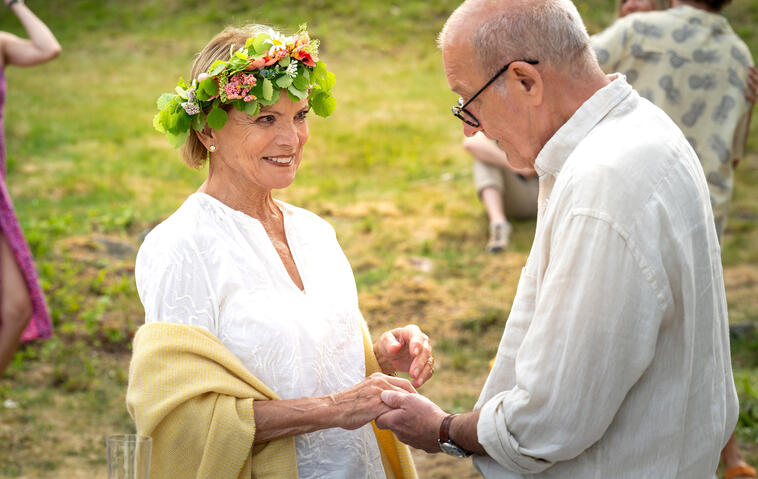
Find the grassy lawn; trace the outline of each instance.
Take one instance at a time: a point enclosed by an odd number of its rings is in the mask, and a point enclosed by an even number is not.
[[[35,69],[8,69],[9,94],[5,116],[8,156],[8,186],[35,256],[56,327],[53,340],[25,346],[0,382],[0,403],[10,398],[19,407],[0,409],[0,477],[52,478],[105,477],[105,435],[134,429],[123,404],[131,336],[144,319],[133,281],[134,256],[145,231],[171,213],[202,181],[206,172],[187,169],[165,139],[151,128],[157,95],[171,89],[180,75],[188,76],[193,56],[224,25],[259,21],[292,30],[308,21],[312,34],[322,40],[322,58],[337,75],[337,113],[327,120],[311,116],[311,139],[296,183],[277,197],[316,212],[332,223],[355,272],[363,311],[375,335],[394,325],[415,322],[431,334],[437,353],[439,375],[421,390],[450,411],[465,411],[473,405],[487,373],[487,363],[496,350],[534,230],[533,222],[518,222],[510,250],[498,256],[485,254],[487,221],[473,191],[470,160],[460,148],[461,126],[448,112],[456,97],[447,88],[434,38],[458,0],[383,2],[376,0],[282,0],[258,3],[233,0],[77,0],[52,2],[28,1],[57,35],[65,51],[58,60]],[[751,153],[738,170],[734,206],[724,245],[725,278],[732,322],[758,322],[758,126],[754,122],[749,147]],[[735,369],[744,408],[738,433],[755,464],[758,460],[758,343],[748,337],[734,340]],[[758,52],[758,0],[744,0],[726,9],[737,31]],[[417,454],[422,477],[478,477],[466,462]],[[613,20],[611,0],[576,2],[593,32]],[[0,29],[22,34],[14,16],[0,16]]]

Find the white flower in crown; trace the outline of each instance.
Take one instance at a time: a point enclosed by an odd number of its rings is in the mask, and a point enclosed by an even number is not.
[[[296,60],[292,60],[285,70],[286,74],[293,78],[297,75],[297,71],[298,61]]]
[[[182,102],[181,106],[187,114],[191,116],[194,115],[199,114],[201,110],[199,106],[197,104],[188,102]]]
[[[287,45],[285,44],[274,44],[269,50],[268,54],[269,56],[273,56],[278,52],[287,50]]]
[[[265,40],[263,44],[270,44],[274,46],[282,44],[286,44],[288,38],[280,32],[276,31],[271,31],[269,34],[270,38]]]

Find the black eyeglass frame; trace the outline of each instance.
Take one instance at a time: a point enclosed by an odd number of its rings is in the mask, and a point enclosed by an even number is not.
[[[459,97],[458,104],[452,108],[453,115],[472,127],[479,128],[481,124],[477,118],[472,113],[465,109],[471,102],[475,99],[502,74],[514,63],[519,61],[527,63],[534,66],[540,62],[536,60],[522,60],[514,60],[508,63],[492,76],[487,83],[476,92],[469,100],[464,103],[462,97]],[[473,122],[464,117],[463,114],[464,113],[474,120]]]

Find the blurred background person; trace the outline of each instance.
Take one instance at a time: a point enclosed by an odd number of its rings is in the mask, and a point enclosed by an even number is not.
[[[670,9],[643,12],[621,19],[592,39],[599,63],[606,72],[621,72],[640,94],[660,107],[677,123],[700,158],[709,186],[717,231],[721,239],[726,224],[733,185],[733,169],[743,155],[752,109],[750,100],[755,98],[748,69],[753,66],[750,51],[719,12],[729,0],[711,0],[700,2],[674,0]]]
[[[18,222],[6,184],[5,145],[2,110],[5,102],[7,84],[4,71],[7,66],[33,66],[52,60],[60,54],[61,46],[46,25],[20,0],[8,0],[4,5],[18,17],[30,39],[24,39],[7,32],[0,32],[0,376],[11,360],[20,342],[50,337],[52,328],[51,321],[39,283],[30,251]]]
[[[619,18],[623,17],[629,14],[634,13],[659,10],[663,10],[670,7],[670,0],[622,0],[617,2],[617,14]]]
[[[609,74],[620,70],[639,93],[664,110],[682,130],[700,159],[708,184],[718,238],[722,243],[733,189],[733,172],[744,153],[750,121],[758,87],[758,73],[752,64],[752,56],[747,46],[734,32],[726,19],[719,13],[730,0],[674,1],[670,3],[650,0],[626,0],[619,3],[619,16],[624,17],[602,32],[591,38],[601,67]],[[727,479],[756,477],[756,470],[745,462],[733,434],[726,445],[721,456]]]
[[[489,240],[486,247],[489,252],[496,253],[508,247],[512,226],[507,218],[523,219],[536,217],[537,210],[538,179],[535,170],[513,168],[508,162],[506,153],[498,147],[496,142],[488,139],[480,132],[473,136],[465,138],[463,142],[463,148],[474,157],[473,172],[475,186],[478,196],[485,208],[489,219]]]

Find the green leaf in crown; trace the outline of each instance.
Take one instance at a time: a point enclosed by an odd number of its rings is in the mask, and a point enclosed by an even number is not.
[[[318,60],[318,40],[311,40],[307,32],[306,25],[302,25],[295,35],[285,36],[275,31],[260,34],[247,39],[243,47],[236,50],[231,47],[228,61],[218,60],[189,84],[180,78],[174,93],[163,93],[157,100],[158,114],[154,117],[153,124],[157,131],[165,134],[173,146],[178,148],[186,141],[191,129],[201,131],[206,125],[217,130],[223,128],[229,115],[220,105],[230,105],[253,116],[259,113],[261,107],[272,105],[278,101],[283,91],[295,102],[308,98],[309,105],[318,116],[327,117],[336,110],[336,101],[331,93],[335,80],[334,74],[328,71],[324,62]]]

